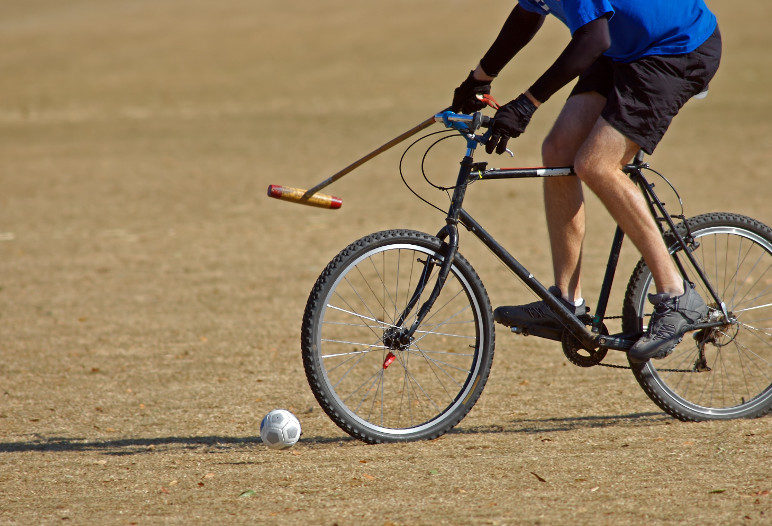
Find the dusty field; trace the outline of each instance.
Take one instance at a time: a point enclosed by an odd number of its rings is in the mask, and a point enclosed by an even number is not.
[[[436,441],[371,447],[347,438],[319,409],[305,381],[299,351],[299,328],[307,294],[321,269],[345,244],[369,232],[398,226],[436,232],[442,219],[410,196],[395,174],[399,151],[390,152],[331,188],[345,200],[343,210],[330,212],[268,200],[263,193],[270,182],[307,187],[449,103],[450,93],[494,36],[512,2],[324,2],[97,0],[4,0],[0,12],[0,505],[0,524],[205,522],[354,524],[479,523],[771,523],[770,419],[685,425],[662,414],[624,370],[572,368],[555,344],[517,338],[499,329],[492,374],[481,400],[456,430]],[[772,106],[767,2],[712,0],[724,32],[725,58],[707,101],[689,103],[651,161],[675,181],[687,203],[687,215],[729,209],[772,223],[769,177]],[[549,276],[549,258],[538,183],[481,184],[470,192],[466,206],[538,276]],[[565,42],[566,32],[555,20],[497,82],[494,92],[501,100],[527,86]],[[461,249],[483,278],[494,305],[532,298],[478,243],[465,236]],[[600,205],[591,200],[586,251],[586,296],[596,297],[613,225]],[[290,452],[268,451],[257,436],[261,415],[282,406],[298,414],[305,433]],[[524,166],[538,164],[538,146],[560,106],[560,94],[537,114],[528,134],[514,144]],[[440,147],[433,167],[455,173],[458,145]],[[636,256],[628,247],[611,305],[617,305]]]

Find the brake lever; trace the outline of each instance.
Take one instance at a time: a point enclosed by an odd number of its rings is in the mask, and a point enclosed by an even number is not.
[[[475,140],[481,144],[486,144],[491,134],[491,130],[490,129],[481,135],[475,135]],[[510,156],[510,157],[514,158],[514,153],[508,148],[504,149]]]
[[[491,94],[476,94],[476,98],[490,107],[497,110],[500,108],[500,105]]]

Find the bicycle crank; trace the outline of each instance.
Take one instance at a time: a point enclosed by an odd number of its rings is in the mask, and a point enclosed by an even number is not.
[[[607,354],[607,348],[601,347],[594,349],[585,349],[579,339],[574,336],[569,330],[564,330],[561,339],[563,353],[570,362],[575,365],[581,367],[591,367],[600,364]],[[601,335],[607,335],[609,334],[605,324],[601,324]]]

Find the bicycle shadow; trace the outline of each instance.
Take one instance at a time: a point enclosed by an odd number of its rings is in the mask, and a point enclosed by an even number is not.
[[[174,450],[198,450],[204,453],[231,452],[239,450],[248,450],[263,444],[259,436],[236,437],[218,436],[193,436],[189,437],[169,436],[170,437],[134,438],[103,440],[91,440],[75,437],[41,437],[25,441],[11,442],[0,442],[0,455],[5,453],[44,452],[98,452],[105,455],[118,456],[167,452]],[[300,443],[323,444],[354,441],[350,436],[315,436],[306,438],[301,436]]]
[[[672,417],[660,412],[643,412],[618,415],[600,415],[569,417],[529,418],[513,419],[506,425],[473,426],[466,428],[456,428],[450,431],[449,434],[486,434],[501,433],[524,434],[541,434],[572,431],[576,430],[609,427],[642,427],[654,425],[667,425],[673,421]]]
[[[74,437],[40,437],[25,441],[11,442],[0,442],[0,454],[32,452],[95,452],[112,456],[119,456],[160,453],[176,450],[197,450],[203,453],[224,453],[242,450],[247,451],[263,443],[259,436],[233,437],[212,435],[183,437],[179,436],[144,438],[130,438],[106,440],[92,440]],[[672,418],[660,412],[648,412],[617,415],[513,419],[505,425],[495,425],[464,427],[452,429],[448,434],[453,435],[504,433],[519,434],[543,434],[613,426],[636,427],[667,424],[672,422]],[[351,443],[357,440],[349,436],[318,436],[300,437],[300,445],[318,445]]]
[[[168,451],[173,448],[190,450],[199,449],[205,450],[230,449],[249,446],[262,443],[260,437],[195,436],[191,437],[185,437],[169,436],[171,437],[133,438],[106,440],[91,440],[75,437],[41,437],[25,441],[0,443],[0,453],[43,452],[101,452],[105,454],[118,456],[163,451]]]

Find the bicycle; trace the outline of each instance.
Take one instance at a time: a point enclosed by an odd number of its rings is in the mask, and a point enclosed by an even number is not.
[[[627,351],[644,331],[650,314],[645,297],[652,287],[651,273],[641,258],[629,280],[622,308],[622,333],[609,334],[604,321],[624,234],[618,226],[615,232],[595,313],[576,317],[461,206],[469,185],[488,180],[575,176],[572,168],[491,168],[473,159],[476,147],[487,139],[477,131],[489,127],[490,119],[478,113],[467,115],[443,111],[433,117],[453,134],[466,138],[466,150],[454,187],[438,187],[453,191],[444,226],[434,236],[413,230],[388,230],[370,234],[348,245],[324,268],[309,296],[302,323],[302,356],[309,385],[322,408],[338,426],[353,437],[373,443],[437,438],[458,424],[477,402],[487,381],[494,353],[495,331],[491,306],[485,287],[469,262],[459,252],[458,225],[464,226],[554,311],[564,325],[563,330],[541,327],[511,327],[512,332],[560,341],[567,359],[576,366],[615,365],[601,363],[609,350]],[[770,362],[772,329],[763,326],[770,306],[772,230],[759,221],[734,213],[708,213],[687,219],[683,214],[670,215],[643,173],[649,171],[661,175],[644,162],[642,150],[623,170],[640,188],[682,276],[696,285],[709,306],[709,316],[690,326],[682,342],[667,359],[628,364],[639,384],[657,406],[679,420],[690,421],[764,416],[772,406]]]

